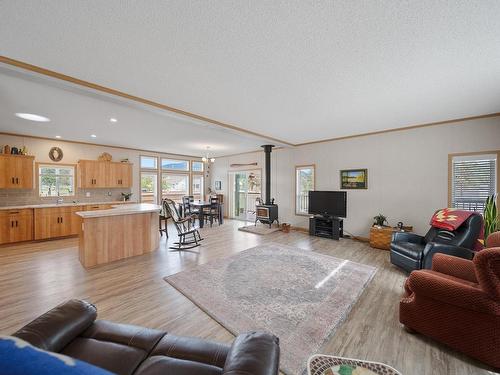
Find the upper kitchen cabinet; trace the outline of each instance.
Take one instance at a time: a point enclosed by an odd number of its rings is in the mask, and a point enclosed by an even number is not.
[[[132,186],[132,164],[128,163],[102,161],[84,160],[80,160],[78,163],[78,169],[77,173],[78,177],[78,188],[128,188]]]
[[[33,189],[34,185],[33,184],[34,156],[18,155],[0,154],[0,189]]]

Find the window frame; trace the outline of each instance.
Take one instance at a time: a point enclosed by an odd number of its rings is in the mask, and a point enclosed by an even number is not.
[[[163,176],[166,175],[179,175],[186,176],[187,178],[187,195],[191,195],[192,188],[191,183],[192,185],[192,173],[188,172],[172,170],[162,170],[160,174],[159,187],[160,188],[159,193],[160,200],[163,200],[163,188],[162,190]]]
[[[159,162],[159,158],[158,156],[148,155],[139,155],[139,169],[143,171],[156,171],[158,170]],[[142,165],[142,160],[143,156],[145,158],[152,158],[156,160],[155,165],[156,163],[156,168],[143,168]]]
[[[453,158],[456,157],[486,155],[491,155],[496,154],[496,189],[499,190],[500,164],[500,150],[488,151],[467,152],[461,153],[454,153],[448,154],[448,198],[447,207],[452,207],[453,191]],[[500,206],[500,196],[497,194],[497,207]]]
[[[190,163],[190,171],[194,174],[204,174],[205,170],[205,163],[203,161],[199,160],[191,160]],[[202,166],[202,170],[200,171],[195,171],[193,168],[193,164],[195,163],[200,163]]]
[[[49,162],[35,162],[36,174],[36,186],[38,197],[42,199],[51,199],[59,197],[66,198],[72,198],[76,196],[77,180],[77,165],[75,164],[51,163]],[[40,194],[40,167],[44,166],[53,166],[54,168],[63,167],[69,167],[73,168],[73,195],[53,196],[44,196]]]
[[[313,170],[313,189],[310,191],[314,191],[316,188],[316,164],[305,164],[303,165],[296,165],[294,169],[294,175],[293,179],[294,183],[294,212],[296,216],[310,216],[310,214],[297,211],[298,207],[297,206],[298,188],[297,184],[298,186],[297,174],[299,170],[308,168]]]

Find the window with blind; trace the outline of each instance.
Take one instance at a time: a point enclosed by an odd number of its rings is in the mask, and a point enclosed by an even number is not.
[[[451,206],[455,208],[473,211],[483,211],[487,197],[495,193],[497,184],[497,154],[485,154],[483,155],[477,155],[455,156],[452,158],[451,195]]]

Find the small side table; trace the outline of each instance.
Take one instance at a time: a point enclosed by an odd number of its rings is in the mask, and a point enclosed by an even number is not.
[[[388,365],[381,363],[355,359],[318,354],[310,357],[307,364],[308,375],[340,375],[351,372],[356,369],[356,375],[402,375],[400,372]]]
[[[403,226],[401,230],[396,227],[388,227],[372,226],[370,230],[370,247],[386,250],[390,250],[390,244],[392,240],[392,234],[396,232],[413,232],[413,226]]]

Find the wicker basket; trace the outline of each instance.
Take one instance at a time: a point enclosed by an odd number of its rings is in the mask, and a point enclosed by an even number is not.
[[[392,234],[400,230],[398,228],[388,227],[383,227],[373,226],[370,230],[370,247],[386,250],[390,250],[390,244],[392,240]],[[414,229],[410,226],[403,227],[403,231],[410,232]]]

